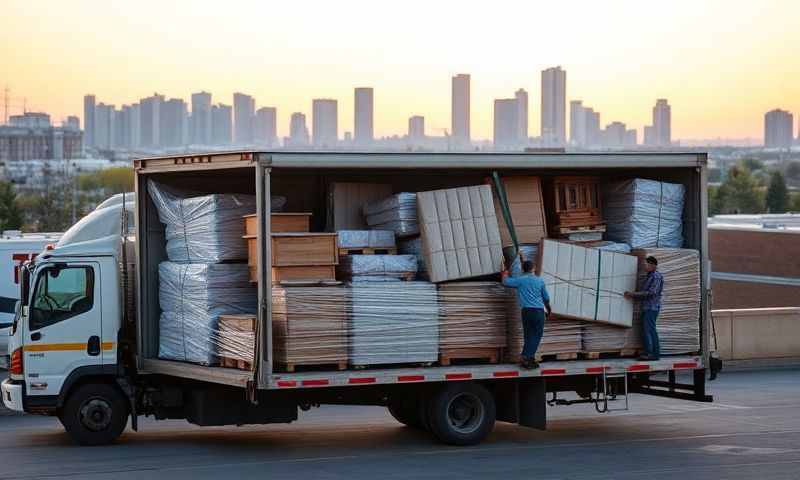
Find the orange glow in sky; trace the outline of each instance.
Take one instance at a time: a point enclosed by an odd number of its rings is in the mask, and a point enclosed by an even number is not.
[[[731,1],[704,0],[657,2],[627,1],[572,1],[550,2],[512,1],[271,1],[111,1],[107,0],[41,1],[10,0],[4,3],[0,20],[0,88],[9,86],[13,97],[26,97],[29,109],[47,111],[56,119],[82,114],[82,95],[93,92],[99,100],[119,106],[156,92],[190,101],[191,92],[211,91],[214,102],[231,103],[234,90],[254,95],[258,106],[277,106],[280,136],[288,133],[289,115],[296,110],[310,115],[312,97],[338,98],[340,134],[353,128],[353,87],[375,87],[375,135],[406,134],[408,116],[425,115],[428,134],[440,134],[439,128],[450,128],[450,77],[458,72],[472,74],[472,138],[492,138],[492,99],[511,97],[517,88],[526,88],[530,97],[530,135],[539,135],[540,70],[560,64],[567,72],[567,100],[579,99],[601,113],[602,126],[618,119],[639,130],[651,121],[651,109],[657,98],[667,98],[672,106],[673,138],[762,137],[764,112],[780,106],[800,117],[800,4],[797,0]]]

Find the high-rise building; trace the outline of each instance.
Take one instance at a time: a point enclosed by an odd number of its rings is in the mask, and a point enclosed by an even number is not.
[[[181,99],[171,99],[162,103],[160,111],[160,140],[159,144],[164,147],[179,147],[187,144],[188,130],[188,116],[186,103]]]
[[[765,114],[764,139],[765,137],[764,145],[769,148],[790,148],[793,142],[793,116],[790,112],[779,109],[775,109]]]
[[[114,123],[115,117],[115,107],[112,105],[107,105],[101,102],[95,106],[94,119],[95,126],[94,133],[95,148],[107,150],[115,147],[115,127]]]
[[[648,146],[657,146],[655,135],[654,127],[649,125],[644,127],[643,132],[643,145]]]
[[[190,131],[190,143],[201,145],[210,145],[212,137],[212,121],[211,117],[212,95],[204,91],[191,94],[191,108]]]
[[[451,105],[451,137],[454,147],[458,149],[469,149],[471,145],[470,124],[470,74],[458,74],[452,78]]]
[[[220,104],[212,106],[211,112],[212,120],[212,144],[217,145],[228,145],[232,143],[233,125],[232,106],[220,103]]]
[[[563,146],[566,142],[566,72],[559,66],[541,71],[541,133],[542,141],[545,146]]]
[[[518,106],[518,140],[523,144],[527,144],[529,135],[528,122],[529,111],[528,108],[529,105],[528,94],[524,89],[521,88],[515,92],[515,96]]]
[[[96,99],[94,95],[89,94],[84,96],[84,114],[83,118],[84,124],[84,132],[83,145],[86,147],[94,147],[95,143],[94,137],[95,125],[95,113]]]
[[[408,140],[411,145],[420,145],[424,141],[425,137],[425,121],[423,116],[416,115],[409,118],[408,125]]]
[[[500,150],[507,150],[519,148],[520,140],[519,115],[520,111],[518,98],[511,98],[507,99],[494,99],[494,148]]]
[[[653,108],[653,133],[655,136],[656,145],[665,147],[672,145],[671,132],[671,108],[666,99],[658,99],[655,106]]]
[[[68,116],[64,122],[62,123],[62,127],[66,129],[73,130],[80,130],[80,121],[79,117],[75,116]]]
[[[139,136],[140,123],[139,112],[139,107],[137,103],[132,105],[123,105],[120,110],[116,112],[117,134],[117,146],[122,148],[133,149],[138,148],[140,139]]]
[[[309,142],[309,134],[306,122],[306,117],[303,113],[295,112],[291,114],[290,125],[289,146],[294,148],[308,146]]]
[[[240,93],[234,93],[233,98],[234,128],[234,143],[238,145],[243,145],[252,144],[254,140],[253,132],[254,128],[255,112],[255,102],[254,98],[248,95]]]
[[[256,111],[255,132],[255,139],[256,143],[269,147],[273,147],[277,145],[277,111],[275,107],[262,107]]]
[[[625,143],[627,129],[625,124],[621,122],[615,121],[606,126],[603,136],[604,146],[611,147],[622,147]]]
[[[313,144],[315,147],[328,148],[336,147],[338,139],[338,102],[334,99],[314,99],[312,102],[312,132]]]
[[[161,106],[164,101],[164,96],[156,93],[153,96],[141,99],[139,103],[140,107],[140,143],[143,148],[158,148],[160,145],[160,114]]]
[[[602,135],[600,127],[601,122],[600,117],[600,112],[597,112],[587,106],[584,110],[586,125],[586,146],[599,146],[602,142]]]
[[[637,131],[634,129],[629,129],[625,131],[625,136],[624,147],[633,147],[637,146]]]
[[[355,88],[354,103],[354,139],[357,146],[367,146],[373,143],[374,139],[374,117],[373,88],[366,87]]]
[[[586,146],[587,142],[587,117],[581,100],[574,100],[570,102],[570,144],[574,146],[581,147]]]

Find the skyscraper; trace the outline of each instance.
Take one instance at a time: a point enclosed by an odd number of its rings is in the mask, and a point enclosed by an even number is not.
[[[451,106],[451,137],[455,148],[460,149],[467,149],[471,146],[470,125],[470,74],[459,74],[452,77]]]
[[[115,117],[115,107],[112,105],[107,105],[101,102],[95,106],[94,117],[95,128],[94,129],[94,146],[99,149],[111,149],[115,147],[115,127],[114,123]]]
[[[671,134],[671,108],[666,99],[658,99],[655,106],[653,108],[653,133],[655,136],[656,145],[665,147],[672,145]]]
[[[591,108],[586,107],[584,110],[586,125],[586,146],[598,146],[601,144],[600,113],[595,111]]]
[[[494,99],[494,148],[500,150],[509,150],[519,147],[519,135],[520,131],[519,124],[519,103],[517,98],[511,98],[507,99]]]
[[[158,148],[160,145],[160,112],[161,106],[164,101],[164,96],[156,93],[153,96],[141,99],[139,103],[140,107],[140,142],[142,147],[147,148]]]
[[[788,148],[792,145],[793,139],[793,116],[790,112],[779,109],[775,109],[765,114],[765,119],[764,136],[765,140],[764,145],[769,148]]]
[[[243,145],[252,144],[254,139],[253,135],[255,114],[255,102],[254,98],[248,95],[240,93],[234,93],[233,98],[234,128],[234,143],[238,145]]]
[[[314,99],[312,102],[312,128],[313,144],[315,147],[328,148],[332,148],[336,147],[338,139],[338,102],[334,99]]]
[[[303,113],[295,112],[291,116],[290,125],[289,146],[294,148],[307,146],[309,143],[309,134],[306,122],[306,117]]]
[[[275,107],[262,107],[256,111],[255,132],[255,142],[268,147],[272,147],[277,145],[277,111]]]
[[[628,129],[625,133],[625,137],[624,146],[629,147],[633,147],[637,146],[637,133],[636,129]]]
[[[423,116],[417,116],[409,117],[408,126],[408,140],[411,145],[420,145],[424,141],[425,137],[425,121]]]
[[[613,122],[606,126],[603,137],[603,144],[608,147],[621,147],[625,145],[626,135],[627,129],[625,124],[621,122]]]
[[[528,93],[523,89],[521,88],[515,92],[515,96],[518,106],[518,140],[524,144],[527,144],[529,135],[528,124],[528,104],[529,106]]]
[[[211,110],[212,122],[212,144],[217,145],[229,145],[232,141],[233,126],[232,113],[232,107],[221,103],[213,106]]]
[[[84,114],[83,118],[84,128],[84,147],[94,147],[95,143],[95,110],[96,100],[94,95],[89,94],[84,96]]]
[[[566,72],[559,66],[541,71],[541,137],[545,146],[563,146],[566,142]]]
[[[361,146],[369,146],[374,140],[374,117],[373,88],[367,87],[355,88],[354,103],[354,136],[355,144]]]
[[[581,147],[586,146],[587,142],[587,121],[584,107],[581,100],[574,100],[570,102],[570,144],[574,146]]]
[[[159,144],[164,147],[177,147],[186,145],[188,134],[188,116],[186,103],[181,99],[170,99],[162,103],[160,113],[160,140]]]
[[[202,91],[191,95],[191,105],[190,138],[190,143],[201,145],[211,145],[212,120],[211,117],[212,95],[206,91]]]

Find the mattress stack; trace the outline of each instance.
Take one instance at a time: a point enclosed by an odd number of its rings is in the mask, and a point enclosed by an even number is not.
[[[344,281],[357,282],[394,282],[413,279],[417,272],[417,258],[413,255],[342,255],[339,260],[337,268],[337,278]]]
[[[606,239],[629,244],[633,249],[654,247],[669,248],[679,248],[683,246],[682,227],[682,219],[684,204],[684,185],[642,179],[634,179],[606,185],[603,190],[604,213],[607,224]]]
[[[392,230],[399,238],[419,234],[419,227],[417,213],[417,197],[416,193],[402,192],[378,201],[368,203],[362,208],[367,224],[371,229],[380,230]]]

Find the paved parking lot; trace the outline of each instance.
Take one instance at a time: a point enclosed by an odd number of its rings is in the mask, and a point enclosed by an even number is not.
[[[710,385],[717,402],[706,404],[633,395],[630,412],[599,415],[589,405],[550,408],[549,431],[542,432],[499,423],[488,441],[476,447],[461,448],[438,445],[428,435],[399,425],[380,407],[325,407],[303,414],[295,424],[245,427],[199,428],[182,421],[142,421],[139,433],[127,432],[115,446],[89,448],[72,446],[57,419],[20,415],[4,415],[0,420],[0,478],[45,478],[50,477],[126,479],[164,477],[172,480],[205,478],[334,479],[450,478],[557,479],[793,479],[800,479],[800,370],[782,370],[724,374]]]

